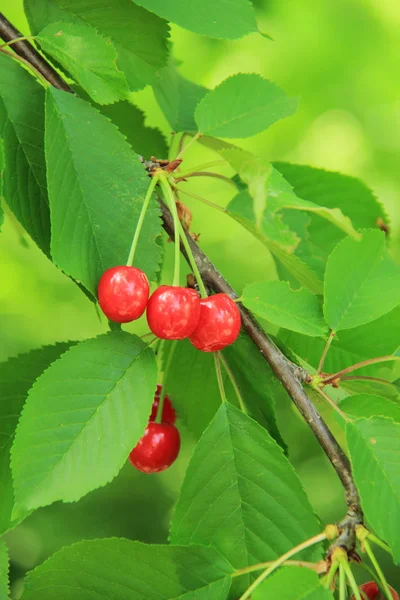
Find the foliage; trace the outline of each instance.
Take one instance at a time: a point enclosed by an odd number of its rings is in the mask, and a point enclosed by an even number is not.
[[[400,311],[400,269],[392,255],[386,212],[369,188],[355,178],[307,166],[268,160],[249,150],[257,136],[294,113],[298,103],[279,86],[257,73],[234,72],[209,89],[198,81],[186,79],[169,38],[170,23],[207,37],[230,41],[258,31],[256,6],[246,0],[201,3],[151,0],[25,0],[25,12],[43,65],[51,62],[72,87],[73,94],[49,84],[44,74],[5,45],[0,48],[0,190],[4,197],[6,221],[23,230],[60,272],[74,280],[97,308],[97,285],[104,270],[133,261],[151,281],[170,283],[170,227],[161,217],[167,203],[174,220],[174,239],[180,230],[188,261],[202,295],[229,288],[217,271],[203,283],[201,273],[212,268],[204,258],[194,257],[183,228],[203,247],[203,238],[192,232],[193,211],[185,205],[185,194],[219,211],[218,241],[229,241],[229,221],[242,228],[259,254],[271,264],[274,276],[252,277],[253,256],[231,245],[233,264],[240,257],[249,273],[239,301],[243,330],[235,342],[216,354],[199,352],[188,340],[156,341],[142,320],[122,332],[120,324],[99,322],[98,333],[25,352],[0,364],[0,482],[0,534],[8,532],[42,507],[62,511],[115,479],[146,430],[158,381],[162,383],[177,412],[188,464],[179,461],[174,467],[183,481],[170,523],[169,544],[147,544],[118,537],[92,539],[66,546],[26,575],[23,600],[66,598],[229,600],[271,597],[322,600],[334,598],[335,568],[339,569],[339,600],[343,600],[343,581],[354,587],[348,561],[354,557],[354,547],[340,540],[324,548],[325,530],[308,497],[287,445],[288,432],[282,410],[293,399],[333,463],[347,492],[351,516],[362,514],[356,498],[349,502],[349,477],[340,446],[345,440],[368,531],[356,550],[371,557],[368,536],[390,552],[400,562],[400,495],[399,478],[400,400],[398,378]],[[0,539],[0,596],[8,596],[8,553]],[[168,136],[148,117],[147,105],[154,101],[175,135]],[[337,437],[330,433],[312,403],[318,398],[329,401],[322,408]],[[174,284],[181,282],[179,245],[175,245]],[[187,158],[195,147],[206,158],[198,166]],[[198,182],[201,176],[216,185],[205,193]],[[218,186],[232,192],[221,200]],[[377,575],[384,589],[387,582],[378,567]],[[145,488],[138,474],[137,492]],[[296,565],[284,565],[293,554]],[[226,43],[207,40],[209,47]]]

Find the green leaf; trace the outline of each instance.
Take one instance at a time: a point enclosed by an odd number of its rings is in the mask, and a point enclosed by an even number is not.
[[[169,32],[168,23],[138,6],[129,0],[82,0],[78,2],[71,0],[24,0],[25,13],[28,19],[32,33],[36,35],[45,27],[51,23],[64,22],[81,25],[92,25],[102,36],[111,40],[118,54],[117,67],[125,74],[130,90],[134,91],[144,88],[147,84],[151,84],[158,70],[166,64],[168,53],[167,43]]]
[[[343,399],[340,403],[341,410],[348,414],[353,418],[367,418],[379,416],[389,418],[398,423],[400,423],[400,403],[392,401],[380,396],[371,394],[357,394]]]
[[[266,580],[255,590],[251,597],[255,600],[265,600],[271,598],[279,598],[279,600],[335,600],[332,592],[322,586],[318,576],[316,573],[308,569],[294,566],[290,566],[281,569]]]
[[[377,223],[379,219],[387,223],[388,218],[382,205],[367,186],[359,180],[349,176],[301,165],[280,162],[273,164],[289,183],[293,186],[295,194],[302,199],[318,204],[330,209],[340,209],[344,215],[350,219],[356,229],[364,229],[377,227]],[[325,259],[343,237],[343,233],[338,229],[333,228],[317,214],[311,214],[311,221],[307,228],[310,239],[314,246],[318,248]]]
[[[28,72],[8,56],[0,55],[0,135],[4,143],[4,196],[7,203],[21,224],[45,254],[50,255],[50,220],[47,193],[44,148],[44,90]]]
[[[138,338],[127,333],[113,332],[82,342],[67,352],[40,377],[31,389],[18,426],[12,451],[12,467],[15,485],[16,514],[50,504],[58,499],[68,502],[76,501],[90,491],[106,484],[114,478],[126,460],[129,453],[143,434],[150,412],[156,386],[157,368],[154,353]]]
[[[136,153],[147,158],[154,155],[158,158],[166,158],[168,155],[168,149],[165,138],[159,129],[145,125],[145,114],[138,108],[129,102],[125,101],[111,105],[99,107],[101,113],[103,114],[115,124]]]
[[[148,176],[138,157],[131,149],[116,127],[88,103],[67,93],[49,87],[46,102],[46,156],[48,171],[48,186],[51,209],[52,233],[51,249],[54,262],[65,272],[84,284],[87,289],[95,295],[99,278],[107,268],[126,263],[132,240],[149,182]],[[154,198],[147,213],[135,257],[135,266],[142,269],[151,281],[155,279],[161,257],[161,250],[155,239],[162,233],[159,206]]]
[[[195,112],[195,119],[200,133],[216,137],[231,138],[246,138],[265,130],[278,120],[294,114],[297,106],[297,99],[289,98],[278,86],[256,74],[245,74],[241,73],[230,77],[225,80],[203,98],[198,105]]]
[[[251,3],[247,0],[220,0],[216,3],[212,0],[203,0],[201,4],[193,0],[182,2],[178,0],[170,0],[166,3],[162,0],[135,0],[137,4],[178,25],[193,32],[215,38],[226,39],[236,39],[257,31],[257,27],[254,9]]]
[[[334,373],[346,367],[370,358],[393,354],[397,348],[400,337],[400,306],[372,322],[352,329],[339,332],[333,339],[324,364],[324,370],[329,373]],[[281,331],[279,337],[294,353],[316,369],[326,342],[322,339],[317,339],[287,331]],[[369,366],[365,368],[357,370],[354,375],[380,376],[379,372],[382,368],[385,372],[392,367],[391,363],[387,362]]]
[[[318,522],[296,475],[281,449],[260,425],[228,403],[224,403],[204,433],[196,447],[188,468],[171,526],[171,542],[178,544],[204,544],[213,546],[237,568],[264,561],[273,560],[297,544],[319,532]],[[251,583],[248,575],[234,581],[236,597]],[[302,553],[303,557],[312,559],[320,555],[320,547]]]
[[[385,235],[382,231],[365,231],[360,242],[348,237],[338,244],[328,259],[325,275],[325,297],[324,310],[325,318],[333,331],[337,331],[356,327],[374,320],[396,307],[400,301],[400,269],[389,256],[386,248]]]
[[[346,427],[346,434],[354,478],[361,497],[363,511],[367,520],[374,532],[391,546],[396,563],[400,561],[400,539],[398,535],[400,524],[400,423],[395,423],[390,419],[377,417],[373,419],[362,419],[353,423],[348,423]]]
[[[205,87],[201,86],[190,81],[181,76],[175,66],[171,64],[160,70],[153,84],[153,89],[154,95],[172,130],[176,132],[196,132],[197,128],[194,118],[194,114],[196,106],[208,91]]]
[[[249,416],[265,427],[271,436],[286,450],[286,445],[278,429],[275,416],[275,407],[285,393],[281,384],[266,361],[257,348],[247,335],[241,334],[234,344],[226,347],[223,351],[223,357],[231,371]]]
[[[9,596],[9,560],[7,547],[4,541],[0,539],[0,598],[6,600]]]
[[[222,600],[227,595],[233,570],[230,564],[217,552],[211,548],[196,546],[191,547],[152,545],[124,539],[113,538],[109,539],[84,541],[60,550],[41,565],[29,573],[26,579],[23,600],[54,600],[55,596],[67,600],[94,600],[118,600]]]
[[[83,23],[74,23],[56,22],[44,28],[39,34],[37,38],[43,50],[57,60],[72,76],[92,98],[96,102],[100,104],[109,104],[121,99],[125,99],[129,92],[125,75],[116,68],[117,53],[111,41],[101,36],[94,27]]]
[[[3,197],[3,188],[4,168],[4,144],[2,139],[0,137],[0,201]],[[3,223],[4,219],[4,212],[0,203],[0,228]]]
[[[11,518],[14,502],[13,482],[10,464],[10,452],[18,420],[29,390],[36,380],[48,366],[70,347],[68,343],[60,343],[53,346],[47,346],[18,356],[0,364],[0,420],[1,424],[0,441],[0,485],[2,492],[0,496],[0,535],[16,524]]]
[[[292,290],[288,282],[275,281],[269,282],[251,283],[245,287],[242,296],[242,302],[246,307],[260,317],[265,319],[272,323],[293,331],[314,337],[327,334],[327,327],[324,321],[321,302],[308,289]]]
[[[199,438],[214,416],[221,404],[221,397],[216,376],[214,357],[211,353],[200,352],[193,347],[187,339],[179,342],[173,342],[169,350],[174,352],[173,358],[167,371],[164,384],[166,391],[171,398],[178,415],[183,420],[190,431]],[[228,376],[224,373],[224,386],[229,399],[236,403],[236,397],[229,384]],[[188,382],[190,382],[190,393],[188,393]]]

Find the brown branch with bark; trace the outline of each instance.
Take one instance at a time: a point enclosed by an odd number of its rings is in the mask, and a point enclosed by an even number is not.
[[[238,302],[243,328],[272,369],[303,417],[331,462],[344,488],[348,510],[346,516],[339,526],[341,533],[335,545],[339,543],[351,551],[354,544],[354,526],[362,521],[362,513],[359,496],[353,478],[349,461],[342,449],[301,385],[306,381],[307,373],[300,367],[289,361],[264,331],[249,311]],[[227,294],[234,299],[238,297],[234,290],[188,233],[186,233],[189,244],[203,281],[213,291]],[[14,51],[32,64],[46,79],[50,84],[59,89],[73,93],[72,88],[68,85],[45,59],[26,39],[12,44]],[[0,12],[0,37],[7,42],[23,36]],[[172,214],[160,198],[160,203],[164,229],[173,240],[175,236]],[[181,250],[186,259],[188,258],[181,243]]]

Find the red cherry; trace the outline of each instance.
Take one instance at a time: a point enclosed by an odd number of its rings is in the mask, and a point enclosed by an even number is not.
[[[144,434],[136,446],[131,452],[129,456],[129,460],[136,469],[145,473],[154,473],[162,471],[171,466],[178,456],[180,448],[180,437],[178,429],[173,425],[166,423],[161,423],[149,422]]]
[[[221,293],[200,300],[200,316],[198,325],[196,329],[189,339],[196,348],[205,352],[212,352],[220,350],[235,341],[239,334],[241,325],[241,319],[238,307],[228,295]]]
[[[185,338],[191,335],[195,329],[198,323],[200,311],[200,298],[195,290],[182,287],[162,285],[151,296],[148,302],[147,309],[147,318],[148,324],[152,332],[159,338],[172,340]]]
[[[176,421],[176,413],[174,409],[171,400],[167,394],[164,399],[163,409],[162,414],[162,422],[174,425]],[[156,394],[153,403],[152,408],[152,412],[150,416],[149,421],[155,421],[157,414],[160,401],[160,396]]]
[[[376,582],[375,581],[371,581],[361,585],[359,588],[361,592],[363,592],[368,599],[369,600],[383,600],[384,596],[382,595]],[[389,586],[393,599],[394,600],[399,600],[399,596],[395,590],[390,586]],[[354,594],[350,600],[354,600]]]
[[[134,267],[126,266],[118,266],[109,269],[104,272],[100,280],[98,288],[98,298],[101,309],[110,320],[121,323],[129,322],[139,318],[145,310],[149,295],[150,288],[147,278],[143,271]]]

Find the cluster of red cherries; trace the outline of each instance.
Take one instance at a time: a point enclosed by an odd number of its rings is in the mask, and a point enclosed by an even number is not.
[[[178,430],[175,426],[176,418],[176,414],[170,399],[167,394],[164,398],[162,409],[161,423],[155,422],[158,414],[162,391],[162,386],[158,384],[152,407],[152,411],[144,434],[130,454],[129,459],[133,466],[140,471],[147,473],[154,473],[162,471],[171,466],[178,456],[180,448],[180,435]]]
[[[205,352],[215,352],[234,342],[239,334],[241,324],[240,313],[236,304],[228,295],[221,293],[205,298],[200,298],[197,292],[193,289],[177,286],[160,285],[149,298],[150,287],[145,273],[136,267],[128,266],[116,266],[105,271],[101,278],[98,288],[98,298],[101,309],[111,322],[126,323],[138,319],[146,311],[147,320],[150,330],[159,338],[169,340],[178,340],[186,338],[198,349]]]
[[[378,586],[376,582],[371,581],[360,585],[359,589],[363,598],[370,600],[380,600],[386,598],[380,591]],[[399,596],[395,590],[390,586],[389,586],[392,596],[393,600],[400,600]],[[351,600],[355,600],[354,594]]]

